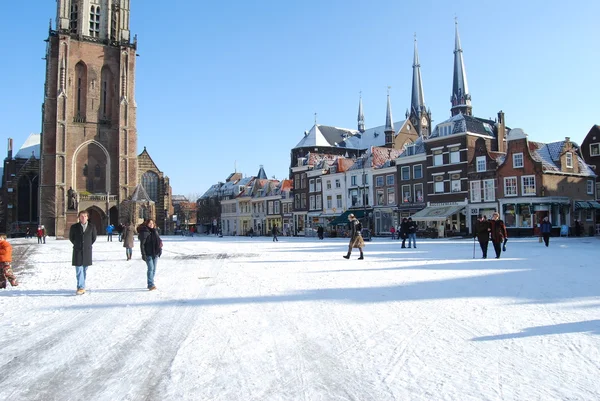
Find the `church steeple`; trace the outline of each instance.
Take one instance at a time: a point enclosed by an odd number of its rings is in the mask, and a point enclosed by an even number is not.
[[[418,52],[416,35],[415,34],[414,43],[413,74],[412,88],[411,105],[410,112],[408,117],[420,135],[427,137],[429,128],[431,125],[431,117],[425,106],[424,93],[422,82]]]
[[[360,133],[364,133],[365,131],[365,125],[363,109],[362,100],[362,94],[360,94],[359,100],[358,119],[357,117],[358,123],[358,129]]]
[[[390,96],[389,92],[390,88],[388,85],[387,101],[386,120],[384,132],[385,136],[385,147],[393,147],[393,142],[394,130],[391,106]]]
[[[130,41],[130,0],[57,0],[57,31],[79,36],[81,38],[89,38],[119,43]]]
[[[457,21],[455,21],[455,39],[454,62],[453,83],[453,87],[451,99],[451,115],[453,116],[461,113],[467,115],[472,115],[471,96],[468,87],[466,74],[463,57],[463,51],[461,47]]]

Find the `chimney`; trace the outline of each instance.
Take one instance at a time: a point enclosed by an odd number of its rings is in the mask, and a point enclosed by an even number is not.
[[[505,130],[506,132],[505,119],[504,114],[502,110],[498,112],[497,128],[498,152],[505,153],[506,153]]]
[[[13,156],[13,140],[12,138],[8,138],[8,156],[7,156],[9,160],[11,160]]]

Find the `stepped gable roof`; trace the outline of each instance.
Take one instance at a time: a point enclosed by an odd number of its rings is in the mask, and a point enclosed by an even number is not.
[[[25,141],[19,150],[13,156],[14,159],[28,159],[33,156],[36,159],[40,159],[40,145],[41,135],[32,133]]]

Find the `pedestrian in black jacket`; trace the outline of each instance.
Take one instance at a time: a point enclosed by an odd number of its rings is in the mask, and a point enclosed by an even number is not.
[[[148,219],[145,223],[138,228],[138,235],[140,242],[140,246],[142,258],[147,264],[147,286],[150,291],[157,289],[154,283],[154,279],[157,263],[159,258],[162,254],[162,242],[155,226],[154,220]]]
[[[400,236],[398,237],[402,238],[402,244],[401,248],[406,248],[405,243],[409,233],[409,223],[407,219],[408,218],[403,218],[400,227]]]
[[[490,222],[488,221],[486,216],[479,216],[479,220],[477,222],[475,226],[475,235],[480,245],[482,252],[482,257],[483,259],[487,258],[487,252],[489,241],[491,229]]]
[[[88,266],[92,265],[92,246],[96,240],[97,234],[95,226],[87,221],[89,216],[87,211],[80,211],[78,215],[79,222],[74,224],[70,227],[69,238],[73,246],[72,265],[76,267],[77,289],[76,294],[81,295],[85,293],[85,283],[87,270]]]

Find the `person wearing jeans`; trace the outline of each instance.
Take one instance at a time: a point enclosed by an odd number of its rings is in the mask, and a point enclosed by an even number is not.
[[[73,246],[72,264],[76,269],[77,289],[76,294],[81,295],[85,293],[85,283],[87,270],[88,266],[92,265],[92,245],[94,244],[97,235],[95,225],[88,223],[88,212],[84,210],[79,212],[78,216],[79,222],[74,224],[70,227],[69,238]]]
[[[416,222],[413,221],[411,217],[409,217],[408,220],[408,248],[411,248],[411,242],[412,240],[412,245],[415,249],[416,247],[416,236],[417,226]]]
[[[147,263],[147,286],[150,291],[157,289],[155,285],[154,280],[158,259],[162,253],[162,242],[156,229],[154,220],[149,219],[138,229],[142,259]]]

